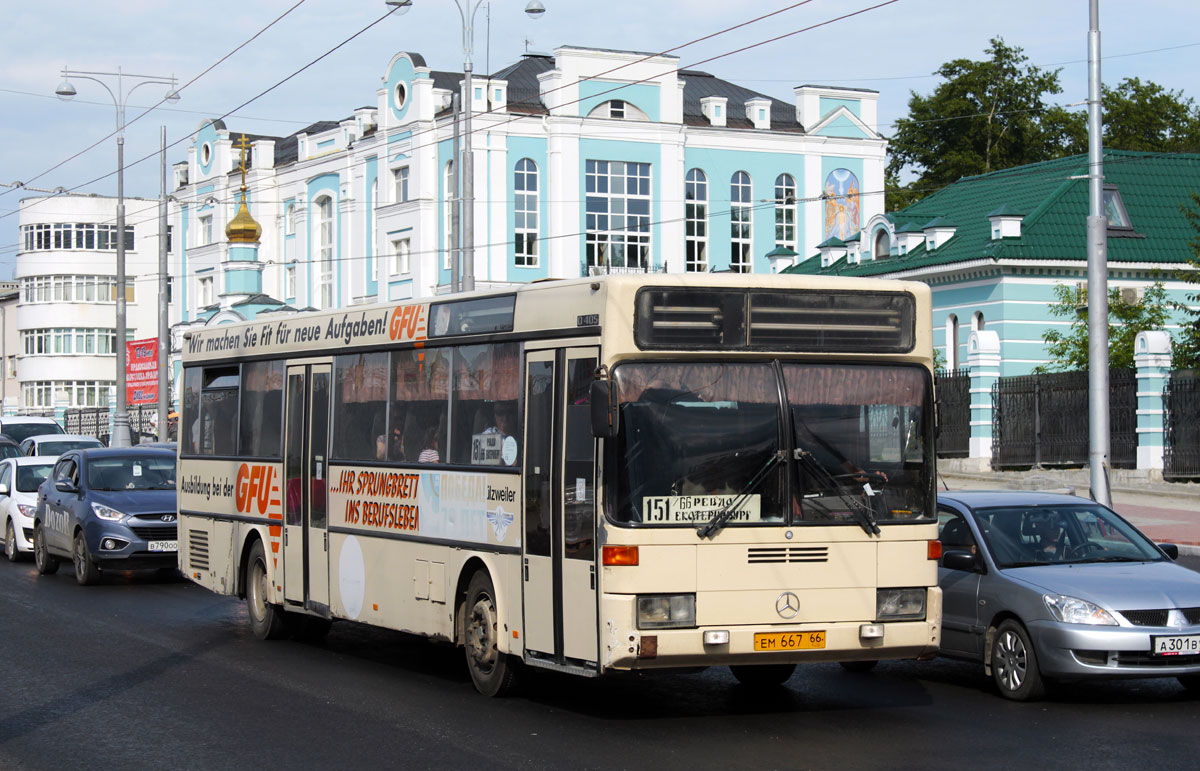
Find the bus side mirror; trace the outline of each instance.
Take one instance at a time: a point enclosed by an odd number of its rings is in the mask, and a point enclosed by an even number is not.
[[[597,379],[591,383],[589,396],[592,433],[595,438],[609,438],[617,436],[619,427],[618,404],[614,391],[614,381],[607,379]]]

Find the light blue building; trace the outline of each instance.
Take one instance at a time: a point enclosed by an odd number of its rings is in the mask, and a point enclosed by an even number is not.
[[[882,188],[886,142],[876,131],[876,91],[798,85],[792,102],[780,101],[698,71],[679,70],[677,57],[561,46],[553,55],[528,55],[488,77],[476,77],[468,100],[473,111],[475,278],[479,288],[608,271],[778,271],[832,236],[848,237],[883,211]],[[420,54],[398,53],[388,63],[372,103],[338,121],[319,121],[287,137],[247,135],[246,205],[263,230],[252,257],[223,235],[238,206],[240,132],[220,121],[205,121],[194,135],[186,161],[174,165],[175,187],[171,212],[183,324],[217,323],[284,308],[328,308],[433,295],[450,290],[454,240],[455,128],[452,96],[461,92],[462,74],[432,70]]]

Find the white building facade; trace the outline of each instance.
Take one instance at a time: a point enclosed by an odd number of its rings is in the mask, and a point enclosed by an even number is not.
[[[16,364],[19,395],[6,389],[6,409],[49,409],[57,406],[102,406],[115,403],[116,331],[116,198],[65,194],[22,199],[19,212],[21,241],[13,277],[19,292],[15,318],[6,315],[6,324],[15,323],[17,337]],[[144,339],[158,336],[159,205],[157,200],[126,197],[126,259],[127,339]],[[179,308],[171,307],[171,323],[179,321]]]

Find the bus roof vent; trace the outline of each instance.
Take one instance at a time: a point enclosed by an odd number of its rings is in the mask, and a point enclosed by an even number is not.
[[[915,300],[912,295],[900,292],[803,291],[799,292],[753,292],[750,298],[749,344],[751,348],[821,352],[870,353],[904,353],[912,350],[915,343]]]
[[[915,299],[911,294],[900,292],[806,290],[786,291],[731,289],[665,288],[655,287],[641,290],[637,296],[635,316],[635,341],[640,349],[768,350],[825,353],[904,353],[912,350],[915,343]]]

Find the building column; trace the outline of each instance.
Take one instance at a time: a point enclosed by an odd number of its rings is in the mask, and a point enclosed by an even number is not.
[[[1172,342],[1169,333],[1162,331],[1143,331],[1136,336],[1134,360],[1136,369],[1137,427],[1137,469],[1163,469],[1165,430],[1164,422],[1163,392],[1170,374]]]
[[[971,332],[968,339],[968,353],[967,360],[970,371],[970,426],[969,457],[984,459],[990,463],[992,455],[993,423],[992,387],[998,381],[1000,372],[1000,346],[997,332],[989,330],[977,330]]]

